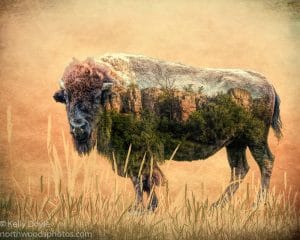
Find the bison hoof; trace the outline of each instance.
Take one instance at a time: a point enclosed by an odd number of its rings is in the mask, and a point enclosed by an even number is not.
[[[153,198],[151,202],[149,204],[147,208],[148,210],[154,212],[155,210],[158,206],[158,199],[157,198]]]
[[[210,209],[213,210],[217,208],[223,208],[227,202],[228,201],[226,201],[219,200],[215,202],[211,205]]]
[[[132,205],[134,206],[131,206],[128,210],[128,214],[136,216],[142,216],[140,215],[150,214],[154,212],[157,207],[157,205],[155,206],[148,206],[146,210],[143,206],[138,205],[140,206]]]
[[[255,200],[257,201],[253,202],[252,207],[253,210],[261,209],[267,206],[267,202],[262,200]]]
[[[132,215],[142,215],[145,210],[143,206],[143,205],[140,204],[138,205],[135,204],[133,205],[128,209],[128,213]]]
[[[148,210],[153,212],[157,209],[158,205],[159,204],[152,204],[147,207]]]

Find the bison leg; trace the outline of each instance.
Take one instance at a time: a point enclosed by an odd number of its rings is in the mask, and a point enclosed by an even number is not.
[[[153,211],[157,208],[158,204],[158,199],[154,190],[154,183],[150,176],[146,176],[144,175],[139,178],[140,177],[132,177],[131,180],[132,180],[136,196],[135,201],[135,202],[132,209],[130,209],[136,211],[134,210],[140,211],[144,208],[143,203],[143,192],[146,192],[148,199],[148,207],[147,205],[148,210],[152,210]]]
[[[141,181],[139,177],[137,177],[133,176],[131,179],[132,181],[135,193],[135,202],[132,210],[138,210],[142,208],[143,206],[143,181]]]
[[[269,189],[271,174],[272,176],[272,170],[274,161],[274,157],[269,148],[267,141],[266,142],[259,144],[249,145],[250,150],[252,155],[259,166],[261,174],[261,187],[258,196],[258,202],[262,201],[260,200],[266,201],[268,189]]]
[[[133,184],[136,195],[136,201],[135,199],[134,209],[139,209],[143,208],[143,192],[146,192],[148,198],[147,205],[148,210],[150,210],[154,211],[158,206],[158,198],[155,192],[155,185],[159,186],[161,185],[163,186],[167,181],[167,180],[163,173],[157,164],[157,163],[154,164],[152,176],[148,175],[142,175],[141,177],[137,177],[133,176],[131,179]]]
[[[148,210],[152,210],[153,211],[157,208],[158,204],[158,199],[154,190],[155,187],[152,178],[150,176],[146,176],[143,181],[143,191],[145,191],[147,195],[148,199],[148,207],[147,205]]]
[[[231,179],[229,184],[226,188],[224,192],[221,196],[218,201],[216,201],[213,205],[213,207],[220,206],[222,206],[228,202],[232,197],[239,187],[240,184],[246,175],[249,170],[249,168],[246,157],[246,145],[242,144],[239,143],[239,142],[235,142],[230,144],[226,147],[228,160],[231,170]]]

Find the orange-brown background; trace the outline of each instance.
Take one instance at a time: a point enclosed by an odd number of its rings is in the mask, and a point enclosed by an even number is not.
[[[298,109],[300,100],[299,20],[286,9],[287,4],[275,4],[276,1],[240,1],[236,0],[218,1],[171,1],[122,1],[118,0],[80,1],[1,1],[0,38],[0,121],[0,158],[8,158],[7,143],[6,118],[7,107],[11,105],[13,127],[11,148],[13,163],[12,169],[17,180],[26,185],[29,175],[33,180],[49,170],[49,161],[47,157],[46,139],[47,133],[47,118],[51,114],[53,125],[52,135],[54,143],[62,151],[61,132],[62,128],[68,134],[68,126],[64,107],[54,102],[51,96],[58,87],[57,81],[72,57],[83,59],[89,56],[95,56],[110,52],[124,52],[141,54],[200,67],[243,68],[256,70],[264,74],[275,87],[282,100],[281,113],[284,126],[284,138],[279,142],[270,133],[270,142],[271,148],[276,157],[272,184],[282,188],[284,172],[287,172],[287,183],[295,189],[298,187],[300,166],[299,162],[300,144],[299,129],[300,113]],[[209,197],[214,198],[221,188],[221,183],[229,177],[229,167],[227,163],[225,149],[205,161],[191,162],[171,162],[168,166],[164,166],[165,173],[169,179],[171,192],[175,194],[187,184],[197,192],[202,181],[208,188]],[[258,168],[248,152],[251,169],[255,178],[259,177]],[[250,182],[251,171],[246,180]],[[107,171],[111,171],[104,162]]]

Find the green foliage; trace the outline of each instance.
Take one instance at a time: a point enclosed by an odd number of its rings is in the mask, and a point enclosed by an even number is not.
[[[168,119],[169,121],[172,120],[180,118],[181,112],[180,106],[179,105],[179,101],[178,97],[175,96],[173,91],[165,91],[160,97],[159,95],[157,106],[158,104],[159,113],[158,113],[161,119]]]
[[[104,129],[101,125],[100,131],[110,132],[108,134],[104,135],[100,133],[105,139],[102,138],[106,144],[104,147],[103,144],[99,145],[98,149],[108,154],[110,150],[114,151],[119,171],[124,165],[128,149],[131,143],[132,148],[128,170],[129,174],[138,173],[141,164],[141,160],[146,152],[145,169],[149,169],[150,159],[152,155],[156,160],[160,160],[164,158],[163,147],[156,129],[158,124],[156,118],[149,113],[144,112],[140,118],[138,118],[132,114],[122,114],[112,111],[103,113],[104,117],[109,116],[111,124],[105,125]]]
[[[98,124],[97,143],[97,147],[99,150],[100,148],[102,152],[106,154],[110,154],[110,149],[109,149],[111,138],[112,119],[109,112],[105,111],[103,111],[98,117]]]
[[[195,134],[191,135],[191,139],[197,142],[214,144],[219,140],[224,140],[233,137],[241,136],[251,141],[258,141],[263,138],[264,123],[254,115],[252,111],[248,111],[234,102],[230,96],[221,94],[209,100],[203,107],[191,114],[190,118],[187,123],[189,129]]]
[[[192,160],[205,158],[220,147],[226,141],[233,138],[239,138],[253,142],[258,142],[263,139],[265,126],[264,121],[256,117],[253,111],[247,110],[235,103],[230,96],[220,94],[213,98],[209,99],[196,111],[192,113],[187,121],[179,121],[176,115],[179,111],[178,104],[173,96],[169,95],[162,96],[159,100],[159,114],[150,113],[145,111],[139,117],[132,114],[119,113],[112,111],[104,111],[100,117],[98,147],[99,150],[108,154],[113,151],[115,155],[119,170],[124,166],[128,149],[131,143],[132,148],[128,168],[128,174],[137,174],[139,170],[143,156],[146,152],[145,170],[149,169],[149,165],[151,156],[157,161],[162,161],[170,157],[176,147],[181,144],[175,156],[175,160]],[[254,111],[262,111],[261,105]]]

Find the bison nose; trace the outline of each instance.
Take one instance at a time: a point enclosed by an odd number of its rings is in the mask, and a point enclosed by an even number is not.
[[[71,127],[74,134],[76,135],[80,135],[84,134],[85,131],[87,127],[87,121],[83,119],[72,119],[70,122]]]

